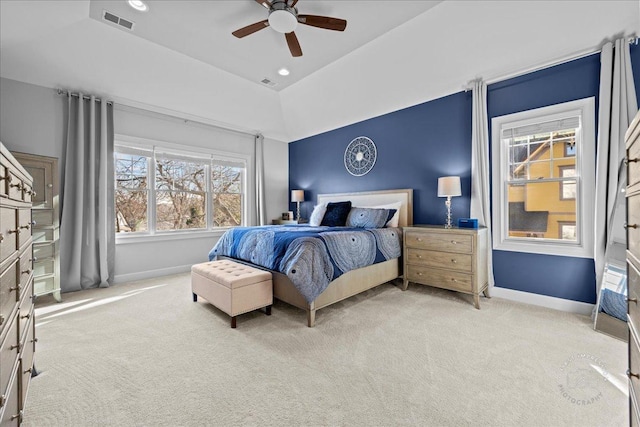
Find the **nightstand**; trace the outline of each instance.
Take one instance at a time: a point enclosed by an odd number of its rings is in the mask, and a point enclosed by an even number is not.
[[[272,220],[272,225],[284,225],[297,224],[299,223],[295,220],[289,220],[276,219]]]
[[[409,282],[442,288],[473,295],[475,308],[480,309],[479,300],[479,294],[483,293],[489,299],[488,278],[486,259],[488,241],[486,228],[473,229],[455,228],[447,229],[439,225],[415,225],[410,227],[403,227],[404,243],[404,277],[403,290],[408,287]]]

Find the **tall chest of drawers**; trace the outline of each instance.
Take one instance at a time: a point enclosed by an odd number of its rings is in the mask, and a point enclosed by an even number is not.
[[[627,186],[626,193],[627,203],[626,222],[625,226],[627,230],[627,251],[628,303],[628,323],[629,335],[628,346],[629,368],[628,372],[629,382],[629,413],[630,424],[636,426],[640,425],[640,408],[638,399],[640,390],[640,267],[640,111],[628,129],[626,135]]]
[[[33,302],[33,273],[31,200],[33,196],[32,178],[8,151],[4,145],[0,142],[0,426],[20,425],[33,366],[35,347],[35,324]]]
[[[472,229],[455,228],[447,229],[443,226],[425,225],[415,225],[410,227],[403,227],[404,241],[404,290],[412,282],[451,290],[473,295],[475,308],[479,309],[479,294],[483,293],[489,298],[487,262],[486,254],[488,241],[486,228]]]

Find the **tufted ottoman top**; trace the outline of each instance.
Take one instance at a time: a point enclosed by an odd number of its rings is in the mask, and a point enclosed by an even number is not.
[[[239,263],[228,260],[218,260],[209,262],[198,264],[192,266],[192,271],[230,288],[234,288],[265,281],[271,279],[271,274],[270,272],[247,266]]]

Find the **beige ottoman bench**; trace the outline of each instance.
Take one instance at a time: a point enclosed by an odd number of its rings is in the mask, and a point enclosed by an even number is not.
[[[266,307],[266,314],[271,316],[271,307],[273,300],[272,273],[228,260],[218,260],[194,265],[191,270],[191,283],[194,303],[199,295],[213,305],[231,316],[231,328],[236,328],[236,316],[247,312]]]

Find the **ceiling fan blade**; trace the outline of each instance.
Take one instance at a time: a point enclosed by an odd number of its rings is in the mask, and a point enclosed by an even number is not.
[[[300,45],[296,36],[294,32],[290,32],[285,34],[286,40],[291,53],[293,57],[298,57],[302,56],[302,51]]]
[[[264,20],[244,27],[237,30],[232,33],[235,37],[240,38],[247,36],[256,32],[269,26],[268,20]]]
[[[255,1],[263,6],[268,9],[270,9],[272,5],[269,0],[255,0]]]
[[[298,1],[299,0],[293,0],[292,4],[289,6],[293,8],[296,4]]]
[[[302,15],[298,15],[298,22],[308,25],[320,28],[338,31],[344,31],[347,25],[347,21],[342,19],[323,16],[300,14]]]

